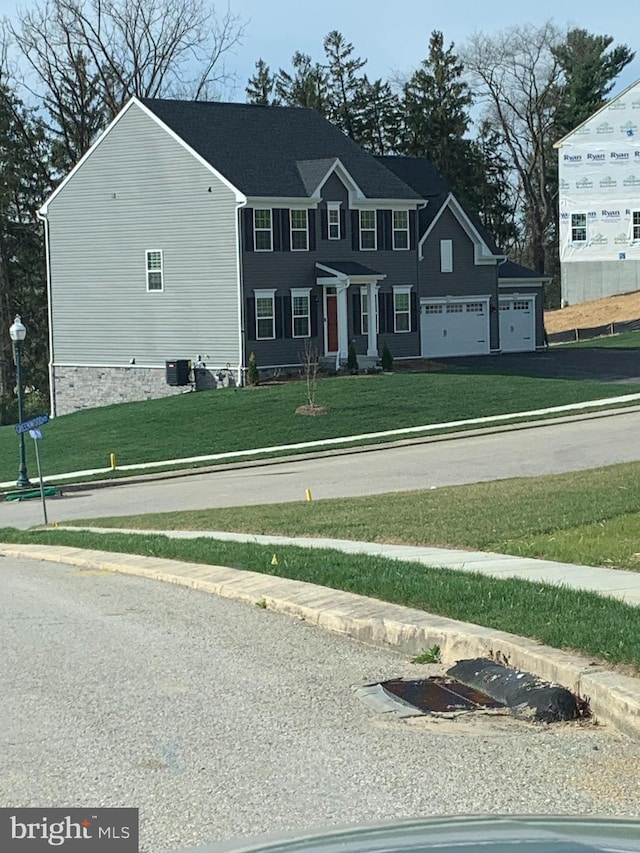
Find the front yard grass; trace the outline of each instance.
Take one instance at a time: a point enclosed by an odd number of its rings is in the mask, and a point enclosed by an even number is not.
[[[294,381],[276,385],[185,394],[168,398],[93,409],[58,417],[44,427],[41,451],[44,475],[109,467],[110,454],[115,452],[118,465],[134,464],[287,444],[545,408],[638,392],[640,385],[624,385],[586,380],[548,379],[490,373],[480,360],[477,369],[447,368],[433,372],[368,376],[325,378],[318,383],[317,402],[330,408],[328,414],[316,417],[296,416],[295,409],[306,402],[305,382]],[[12,426],[0,427],[0,482],[11,481],[16,475],[18,439]],[[35,472],[33,441],[26,437],[28,472]]]
[[[557,344],[553,344],[553,348],[559,347],[566,348],[635,348],[640,348],[640,331],[631,331],[587,340]]]

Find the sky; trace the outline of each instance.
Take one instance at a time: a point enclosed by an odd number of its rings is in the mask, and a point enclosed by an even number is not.
[[[227,100],[245,100],[244,88],[257,60],[262,57],[273,70],[290,67],[290,58],[297,49],[320,61],[324,58],[322,46],[324,36],[335,28],[354,45],[356,55],[369,60],[365,69],[371,79],[388,79],[398,74],[405,75],[415,69],[427,54],[430,34],[434,30],[442,30],[446,45],[452,42],[459,47],[475,32],[495,34],[511,26],[526,24],[540,25],[551,19],[560,27],[579,26],[595,34],[609,34],[618,43],[626,44],[639,55],[620,76],[614,94],[640,78],[640,0],[583,0],[563,3],[558,0],[538,0],[534,3],[516,0],[404,0],[395,3],[388,0],[269,0],[229,0],[232,11],[247,22],[246,35],[234,55],[226,57],[227,69],[236,75],[236,87],[225,94]],[[0,16],[14,17],[16,7],[29,8],[29,0],[0,0]],[[225,11],[227,0],[218,0],[217,9]]]

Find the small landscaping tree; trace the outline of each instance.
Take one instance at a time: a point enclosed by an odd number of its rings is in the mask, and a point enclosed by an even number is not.
[[[348,348],[347,367],[348,371],[352,374],[357,374],[359,369],[356,349],[354,341],[351,341]]]
[[[257,366],[255,353],[251,351],[249,358],[247,373],[247,384],[250,386],[256,386],[259,382],[259,371]]]
[[[303,370],[305,378],[307,395],[307,402],[309,407],[315,408],[316,403],[317,380],[319,368],[319,355],[317,347],[309,339],[305,339],[304,348],[302,355]]]
[[[383,371],[388,372],[393,372],[393,358],[391,353],[385,341],[383,348],[381,358],[381,364]]]

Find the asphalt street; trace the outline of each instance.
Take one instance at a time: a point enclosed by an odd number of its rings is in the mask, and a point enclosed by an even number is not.
[[[368,648],[282,615],[172,585],[67,566],[4,558],[0,562],[3,590],[0,600],[0,682],[2,686],[0,738],[0,801],[7,806],[137,806],[141,809],[142,852],[160,853],[202,842],[300,827],[315,827],[402,817],[485,812],[637,815],[640,809],[640,746],[603,727],[568,725],[540,727],[499,718],[438,722],[406,721],[377,714],[354,697],[352,687],[390,677],[424,674],[425,669],[392,652]]]
[[[387,449],[310,459],[296,459],[266,466],[231,469],[223,465],[214,471],[170,480],[158,480],[71,493],[49,502],[49,520],[59,522],[93,517],[176,510],[305,500],[305,490],[309,488],[314,499],[363,495],[428,488],[522,476],[531,476],[577,470],[640,459],[640,411],[608,417],[564,423],[428,443],[415,443]],[[42,523],[42,509],[38,500],[0,504],[0,526],[28,527]]]

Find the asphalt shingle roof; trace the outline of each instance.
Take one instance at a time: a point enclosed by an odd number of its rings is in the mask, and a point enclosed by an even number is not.
[[[324,164],[320,164],[317,171],[303,164],[303,178],[299,166],[306,161],[331,161],[338,158],[368,198],[418,200],[420,195],[314,110],[294,107],[276,107],[246,104],[155,99],[140,99],[145,106],[238,189],[246,195],[268,197],[309,197],[308,187]]]
[[[348,276],[379,276],[381,273],[356,262],[346,261],[331,261],[327,262],[317,262],[316,267],[320,264],[325,267]]]
[[[524,266],[508,260],[498,266],[498,273],[499,279],[549,279],[550,277],[536,272]]]

